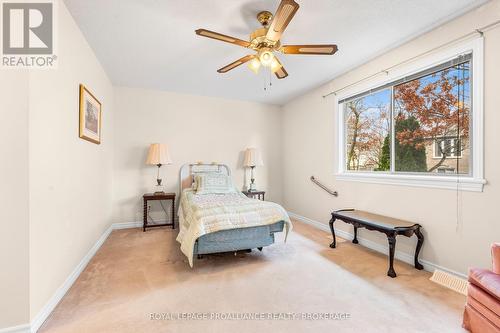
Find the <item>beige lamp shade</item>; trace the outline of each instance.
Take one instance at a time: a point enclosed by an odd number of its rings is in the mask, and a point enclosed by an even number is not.
[[[249,167],[262,166],[263,162],[260,151],[256,148],[248,148],[245,152],[244,165],[245,167]]]
[[[146,164],[151,165],[159,165],[172,164],[172,161],[169,152],[168,145],[164,144],[155,143],[150,145],[147,157]]]

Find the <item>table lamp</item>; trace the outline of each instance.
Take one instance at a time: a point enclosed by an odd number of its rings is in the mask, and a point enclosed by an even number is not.
[[[156,187],[155,194],[164,194],[164,188],[162,184],[162,180],[160,177],[160,167],[163,165],[173,164],[169,152],[168,145],[164,144],[155,143],[150,145],[147,157],[146,164],[149,165],[155,165],[158,167],[157,178],[157,183]]]
[[[256,191],[255,184],[254,172],[254,168],[257,166],[262,166],[263,164],[262,158],[260,152],[257,148],[247,148],[245,152],[244,165],[246,167],[250,167],[251,169],[251,181],[249,189],[250,193],[252,191]]]

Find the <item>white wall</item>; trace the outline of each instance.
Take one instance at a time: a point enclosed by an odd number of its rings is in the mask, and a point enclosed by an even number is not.
[[[2,96],[0,100],[0,113],[3,125],[0,134],[0,156],[2,156],[0,166],[0,201],[3,205],[0,214],[0,328],[24,324],[29,321],[29,246],[28,183],[28,73],[17,71],[2,71],[0,75],[0,89]]]
[[[286,208],[295,213],[324,223],[328,222],[332,210],[349,207],[366,210],[421,223],[425,230],[426,239],[421,258],[455,271],[465,274],[470,266],[489,267],[491,263],[489,249],[491,242],[500,241],[500,223],[496,208],[500,195],[500,155],[498,151],[500,115],[498,111],[500,103],[500,67],[497,62],[500,51],[500,28],[485,32],[485,177],[488,182],[483,193],[462,192],[457,195],[455,191],[337,181],[334,175],[334,167],[337,163],[336,134],[336,106],[333,98],[322,98],[322,95],[345,86],[409,58],[443,44],[483,26],[500,19],[500,0],[494,0],[484,6],[349,72],[341,77],[290,102],[284,107],[283,122],[283,157],[284,178],[283,198]],[[341,196],[333,198],[308,181],[311,174],[339,192]],[[412,253],[415,241],[399,237],[397,250]],[[384,235],[362,230],[359,235],[386,245],[387,240]],[[336,227],[352,232],[351,228],[339,222]]]
[[[264,166],[256,169],[256,181],[258,189],[265,189],[270,200],[281,202],[281,111],[278,107],[248,102],[156,91],[125,88],[115,88],[116,111],[115,128],[114,191],[113,222],[142,221],[142,194],[152,190],[156,181],[156,166],[145,166],[146,153],[150,143],[158,142],[169,144],[173,164],[162,167],[161,172],[168,192],[178,192],[179,169],[183,164],[200,161],[226,163],[232,168],[235,185],[242,189],[245,179],[245,171],[242,166],[243,152],[247,147],[254,146],[262,150]]]
[[[34,71],[30,73],[29,102],[29,128],[30,224],[30,296],[31,318],[33,319],[61,285],[110,224],[111,220],[113,133],[113,88],[106,74],[62,1],[59,1],[59,67],[54,70]],[[78,138],[79,111],[79,83],[84,84],[102,102],[102,144],[97,145]]]

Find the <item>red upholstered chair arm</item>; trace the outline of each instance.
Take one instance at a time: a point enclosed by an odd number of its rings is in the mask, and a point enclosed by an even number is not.
[[[489,294],[497,299],[497,301],[500,301],[500,275],[496,274],[489,270],[485,269],[475,268],[469,269],[469,274],[468,281],[473,284],[482,289]]]
[[[500,274],[500,243],[494,243],[491,248],[492,262],[492,271],[497,274]]]

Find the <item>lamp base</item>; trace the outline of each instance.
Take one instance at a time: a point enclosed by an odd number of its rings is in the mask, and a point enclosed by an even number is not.
[[[256,191],[255,183],[254,170],[255,166],[251,166],[251,176],[250,183],[248,191],[251,192]]]
[[[160,195],[165,194],[164,187],[163,185],[155,185],[154,194],[156,195]]]
[[[255,184],[256,183],[251,182],[249,187],[248,191],[251,192],[257,191]]]

